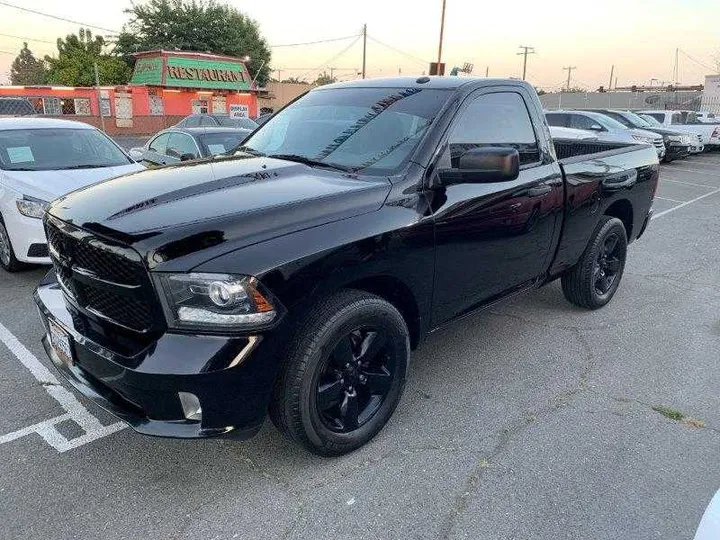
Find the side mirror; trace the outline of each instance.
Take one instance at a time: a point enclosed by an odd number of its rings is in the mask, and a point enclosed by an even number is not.
[[[603,131],[603,127],[601,125],[597,124],[592,124],[589,128],[589,130],[596,131]]]
[[[180,156],[180,160],[181,162],[188,161],[196,159],[196,157],[194,154],[190,153],[185,153]]]
[[[439,176],[444,185],[468,183],[487,183],[511,181],[516,179],[519,175],[520,165],[519,153],[516,149],[507,147],[483,147],[470,149],[460,156],[457,168],[439,170]]]
[[[131,158],[137,162],[142,160],[144,153],[144,148],[140,147],[134,147],[136,148],[131,148],[128,152],[128,154]]]

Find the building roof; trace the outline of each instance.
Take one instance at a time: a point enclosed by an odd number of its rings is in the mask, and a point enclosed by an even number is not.
[[[232,56],[215,54],[207,52],[176,50],[154,49],[156,50],[142,51],[134,53],[131,55],[138,58],[140,57],[157,55],[178,56],[190,56],[211,59],[217,60],[218,59],[228,60],[241,63],[245,63],[242,57],[234,57]]]
[[[83,122],[77,121],[59,119],[32,117],[8,117],[6,118],[0,118],[0,130],[29,129],[48,129],[52,128],[61,129],[86,129],[90,130],[97,129],[93,126]]]

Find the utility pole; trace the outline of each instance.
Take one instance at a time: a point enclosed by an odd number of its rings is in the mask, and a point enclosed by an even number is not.
[[[333,80],[334,78],[334,72],[336,68],[332,67],[330,67],[330,79]]]
[[[523,55],[524,58],[523,63],[523,69],[522,80],[526,80],[526,76],[527,58],[528,54],[535,54],[534,47],[524,46],[519,46],[520,49],[523,49],[523,52],[518,52],[517,55]]]
[[[402,71],[401,67],[398,67],[398,76],[400,77],[402,75]]]
[[[103,132],[105,132],[105,125],[104,118],[101,101],[102,101],[100,86],[98,66],[96,61],[94,64],[94,70],[95,78],[97,93],[98,109],[101,122],[101,127]]]
[[[612,65],[611,68],[610,77],[609,81],[608,90],[611,90],[612,88],[613,79],[614,71],[614,65]]]
[[[438,52],[438,70],[442,60],[442,52],[443,40],[444,28],[446,5],[446,0],[443,0],[442,3],[441,21],[440,30],[440,34]]]
[[[367,24],[363,24],[363,46],[362,69],[362,79],[366,79],[366,54],[367,32]]]
[[[485,77],[488,78],[489,76],[489,66],[486,66],[486,68]]]
[[[277,79],[279,83],[281,80],[281,69],[277,69]]]
[[[674,79],[675,85],[676,87],[679,83],[679,48],[676,48],[675,57],[675,74]]]
[[[567,85],[567,89],[569,92],[570,88],[571,74],[574,69],[576,69],[576,66],[566,66],[568,67],[563,67],[563,70],[567,70],[568,72]]]

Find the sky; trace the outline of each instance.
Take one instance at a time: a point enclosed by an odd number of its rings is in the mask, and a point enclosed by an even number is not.
[[[517,55],[520,45],[534,46],[536,53],[528,57],[528,81],[549,91],[566,84],[567,74],[563,67],[574,66],[571,85],[592,89],[608,84],[612,64],[620,86],[672,80],[675,52],[679,47],[680,83],[687,84],[703,83],[705,75],[713,72],[714,58],[720,55],[720,0],[600,0],[591,3],[567,0],[515,0],[508,2],[468,0],[447,0],[443,57],[448,69],[468,62],[474,64],[474,74],[516,78],[522,74],[522,57]],[[273,51],[272,67],[283,79],[292,76],[313,80],[319,72],[336,68],[333,74],[341,79],[355,78],[362,64],[362,40],[351,36],[359,36],[363,24],[367,24],[367,73],[369,77],[421,74],[428,69],[427,62],[437,60],[442,0],[342,0],[264,1],[226,0],[258,22]],[[55,38],[78,31],[79,25],[25,12],[0,4],[0,81],[7,82],[11,62],[25,39],[36,56],[56,53]],[[131,0],[6,0],[13,4],[118,32],[128,17],[124,12]],[[287,47],[282,45],[348,37],[347,39],[319,44]]]

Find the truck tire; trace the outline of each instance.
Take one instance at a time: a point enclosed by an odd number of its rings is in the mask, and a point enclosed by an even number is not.
[[[618,288],[623,274],[626,259],[627,245],[627,239],[625,227],[618,218],[603,216],[597,225],[587,247],[578,263],[566,272],[561,279],[562,288],[565,298],[575,305],[589,309],[597,309],[605,305],[611,300]]]
[[[410,350],[409,332],[402,316],[395,307],[380,297],[359,290],[343,290],[315,304],[304,317],[288,342],[284,363],[276,382],[269,409],[271,419],[281,432],[313,453],[324,456],[338,456],[354,450],[368,442],[381,430],[395,410],[404,389],[409,362]]]
[[[14,272],[18,271],[24,267],[24,265],[16,259],[10,238],[1,216],[0,219],[0,266],[5,270],[9,272]]]

